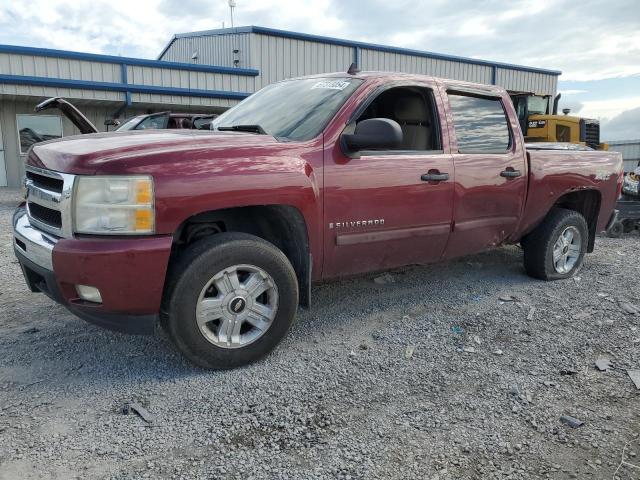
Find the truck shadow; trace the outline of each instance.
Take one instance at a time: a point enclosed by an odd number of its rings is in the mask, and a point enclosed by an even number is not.
[[[292,331],[275,352],[257,364],[234,371],[270,369],[296,362],[300,352],[338,343],[355,346],[376,327],[400,319],[406,315],[456,313],[462,318],[470,315],[479,303],[489,300],[495,303],[500,295],[515,292],[527,303],[528,291],[543,283],[527,277],[522,266],[522,251],[516,247],[507,247],[451,261],[424,266],[413,266],[389,272],[330,282],[313,288],[311,310],[300,309]],[[4,385],[26,389],[35,381],[41,387],[49,383],[60,385],[75,384],[85,389],[99,388],[115,381],[120,385],[137,385],[146,381],[170,381],[186,377],[205,377],[213,382],[230,380],[235,372],[208,372],[193,366],[182,358],[164,334],[153,336],[133,336],[108,331],[83,322],[48,300],[42,300],[42,305],[33,312],[32,321],[22,324],[20,330],[8,335],[4,340],[12,345],[10,354],[4,359]],[[384,276],[386,282],[380,284],[374,279]],[[588,256],[584,269],[590,268]]]
[[[281,346],[269,357],[248,368],[258,370],[295,359],[296,351],[306,348],[311,343],[324,341],[334,336],[356,335],[366,325],[367,317],[373,313],[394,316],[400,312],[418,308],[436,309],[441,308],[463,309],[481,298],[511,288],[516,289],[535,281],[525,276],[522,268],[521,251],[515,246],[443,263],[405,268],[386,274],[370,275],[327,283],[313,288],[313,306],[310,310],[300,309],[296,324]],[[22,388],[32,382],[65,384],[79,382],[87,388],[97,387],[115,380],[134,383],[147,380],[169,380],[187,376],[226,377],[229,373],[203,371],[186,362],[163,334],[155,336],[133,336],[107,331],[81,321],[63,309],[43,299],[42,306],[35,311],[31,322],[26,322],[16,334],[8,360],[20,364],[20,368],[6,367],[4,377],[9,383]],[[373,280],[380,275],[393,279],[392,283],[378,284]]]

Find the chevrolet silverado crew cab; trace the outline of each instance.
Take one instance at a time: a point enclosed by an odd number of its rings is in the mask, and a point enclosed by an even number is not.
[[[289,330],[299,305],[309,306],[311,282],[458,257],[509,244],[522,244],[525,272],[538,279],[553,280],[571,277],[581,266],[585,253],[593,251],[595,236],[615,220],[614,206],[621,190],[623,166],[619,153],[595,151],[527,150],[511,100],[503,88],[411,75],[383,73],[342,73],[299,78],[269,85],[214,120],[211,131],[155,130],[89,134],[40,143],[31,148],[26,163],[27,200],[13,215],[15,251],[32,292],[43,292],[81,318],[109,328],[136,333],[154,332],[160,324],[181,352],[194,363],[207,368],[229,368],[253,362],[273,349]]]

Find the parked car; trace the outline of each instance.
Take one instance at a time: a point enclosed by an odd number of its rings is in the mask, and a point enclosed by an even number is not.
[[[119,132],[56,140],[35,145],[26,157],[28,199],[13,215],[15,251],[31,290],[45,293],[83,319],[116,330],[141,333],[153,332],[159,323],[189,360],[205,368],[229,368],[251,363],[271,351],[289,331],[299,305],[310,306],[312,282],[459,257],[510,244],[523,244],[525,272],[537,279],[560,280],[573,276],[581,267],[585,253],[593,251],[596,232],[604,231],[612,220],[623,179],[622,155],[606,151],[526,150],[513,104],[503,88],[421,76],[389,73],[343,73],[305,77],[269,85],[214,120],[214,131],[154,130],[144,134]]]
[[[610,226],[607,231],[608,236],[614,238],[620,238],[626,233],[630,233],[636,230],[640,230],[640,166],[625,176],[622,189],[622,194],[617,204],[618,214],[615,221]]]
[[[156,113],[136,116],[126,120],[116,128],[116,131],[140,130],[153,129],[185,129],[210,130],[211,122],[219,115],[213,114],[199,114],[160,112]]]
[[[116,126],[116,131],[156,129],[186,129],[209,130],[212,122],[218,115],[214,114],[186,113],[174,113],[167,111],[134,116],[121,123],[117,120],[110,119],[104,124]],[[59,97],[53,97],[42,102],[36,106],[35,111],[40,112],[49,109],[57,109],[74,124],[81,134],[97,133],[100,131],[75,106],[66,100]]]

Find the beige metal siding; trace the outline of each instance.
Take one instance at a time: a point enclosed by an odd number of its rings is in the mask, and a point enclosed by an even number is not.
[[[635,141],[622,141],[618,142],[614,141],[609,142],[609,150],[621,153],[624,161],[624,167],[626,172],[632,171],[640,165],[640,140]]]
[[[492,68],[488,66],[436,59],[421,56],[381,51],[362,48],[360,52],[360,69],[367,71],[384,71],[422,74],[432,76],[481,83],[491,83]]]
[[[136,85],[158,86],[165,87],[205,90],[212,90],[236,92],[252,92],[254,89],[255,77],[251,76],[182,70],[165,68],[138,66],[127,66],[127,75],[128,83]]]
[[[252,63],[250,67],[258,69],[260,74],[256,81],[256,90],[274,82],[288,78],[327,72],[346,71],[354,57],[353,48],[317,42],[279,37],[269,35],[251,34],[251,55]]]
[[[74,101],[83,100],[88,100],[118,102],[125,102],[125,94],[122,92],[91,90],[72,88],[12,84],[0,83],[0,95],[23,96],[43,98],[52,97],[63,97]]]
[[[117,64],[70,59],[38,56],[0,53],[0,73],[7,75],[31,76],[100,82],[121,83],[121,66]],[[61,96],[74,99],[80,99],[108,101],[123,101],[125,95],[119,92],[50,87],[9,84],[0,84],[0,94],[15,95],[24,95],[40,97],[55,96]]]
[[[496,77],[496,84],[502,86],[511,91],[520,91],[555,96],[557,88],[557,76],[540,73],[503,68],[497,68]]]
[[[242,67],[258,69],[260,73],[255,82],[255,89],[286,78],[328,72],[345,71],[355,58],[355,47],[313,40],[299,39],[261,33],[244,33],[240,34],[215,34],[176,38],[161,60],[193,63],[192,54],[198,52],[198,63],[233,66],[233,48],[239,48]],[[400,52],[393,52],[371,48],[359,47],[359,68],[364,71],[389,71],[424,74],[439,77],[488,84],[493,82],[494,66],[437,58]],[[555,95],[557,87],[557,76],[507,67],[495,67],[495,82],[509,90],[533,92],[542,94]]]
[[[117,83],[121,82],[121,68],[119,64],[40,56],[17,54],[0,53],[0,72],[4,74],[68,79],[105,82]]]
[[[249,44],[249,34],[227,34],[223,35],[198,36],[187,38],[175,38],[160,60],[167,61],[189,63],[195,63],[205,65],[213,65],[231,67],[249,68],[251,64]],[[194,61],[191,56],[197,51],[198,58]],[[236,55],[233,50],[239,50]],[[238,64],[233,63],[237,58]]]
[[[140,93],[133,93],[131,97],[134,105],[145,105],[154,106],[156,110],[160,108],[170,109],[174,111],[197,111],[198,113],[221,112],[240,102],[238,100],[204,97],[196,97],[172,95],[165,95]]]

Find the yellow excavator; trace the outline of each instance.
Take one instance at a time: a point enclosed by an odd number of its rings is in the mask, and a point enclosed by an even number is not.
[[[596,150],[608,150],[608,144],[600,142],[600,120],[583,118],[569,115],[570,109],[563,109],[563,115],[558,115],[557,110],[561,93],[555,97],[551,106],[551,96],[522,92],[511,92],[510,95],[514,104],[526,142],[558,142],[578,144],[586,146]]]

